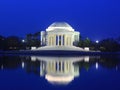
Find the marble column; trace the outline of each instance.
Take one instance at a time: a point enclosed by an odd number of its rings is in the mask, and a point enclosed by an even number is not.
[[[49,46],[51,46],[51,37],[49,35]]]
[[[56,46],[56,35],[54,35],[54,46]]]
[[[69,37],[67,37],[67,46],[69,46]]]
[[[66,35],[64,35],[64,46],[66,46],[67,38],[66,40]]]
[[[69,37],[69,46],[71,46],[71,37]]]
[[[51,45],[51,35],[50,37],[50,47]]]
[[[61,35],[61,46],[63,46],[63,35]]]
[[[69,38],[67,36],[67,47],[69,44]]]
[[[65,39],[63,34],[63,47],[65,45],[64,40],[65,42],[64,38]]]
[[[52,45],[52,35],[51,37],[51,47]]]
[[[52,45],[52,35],[51,37],[51,47]]]
[[[69,46],[71,46],[71,37],[69,37]]]
[[[54,36],[52,36],[52,46],[54,46]]]
[[[72,35],[71,38],[71,46],[73,46],[73,43],[74,39],[73,41],[74,35]]]
[[[51,35],[50,37],[50,47],[51,45]]]
[[[47,42],[48,46],[50,46],[50,37],[48,35],[48,42],[47,40],[48,44]]]

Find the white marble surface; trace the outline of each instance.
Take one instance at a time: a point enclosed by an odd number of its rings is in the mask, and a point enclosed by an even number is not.
[[[40,47],[33,50],[60,50],[65,51],[63,50],[72,51],[87,51],[82,48],[73,46],[43,46],[45,47]]]

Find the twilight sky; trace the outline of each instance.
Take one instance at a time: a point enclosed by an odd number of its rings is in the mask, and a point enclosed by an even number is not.
[[[109,37],[113,37],[115,38],[119,36],[120,36],[120,0],[0,0],[0,35],[8,36],[13,35],[24,37],[26,34],[30,33],[34,33],[39,31],[44,30],[51,24],[54,22],[59,21],[64,21],[69,23],[75,30],[80,31],[80,32],[82,36],[91,38],[93,40],[98,40]]]

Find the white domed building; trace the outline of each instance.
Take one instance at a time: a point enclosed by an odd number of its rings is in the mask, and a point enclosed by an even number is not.
[[[83,49],[75,46],[78,44],[79,40],[80,32],[74,30],[68,23],[64,22],[56,22],[52,24],[45,30],[47,31],[41,31],[41,47],[33,49],[31,50],[61,50],[65,51],[64,50],[68,51],[72,50],[70,51],[86,51]]]
[[[76,31],[74,31],[74,30],[68,23],[64,22],[56,22],[52,24],[45,30],[47,31],[42,31],[41,34],[41,46],[72,46],[77,44],[79,40],[79,37],[80,33]]]

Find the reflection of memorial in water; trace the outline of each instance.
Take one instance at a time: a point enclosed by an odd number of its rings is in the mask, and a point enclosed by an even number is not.
[[[76,77],[80,76],[80,71],[82,75],[82,71],[85,70],[87,74],[87,71],[88,73],[90,69],[94,69],[99,70],[102,66],[102,68],[113,69],[119,71],[120,71],[120,59],[118,57],[114,57],[94,56],[88,56],[70,57],[53,57],[35,56],[0,56],[0,69],[1,71],[10,69],[11,71],[13,70],[22,69],[21,71],[25,72],[24,73],[37,75],[44,78],[49,82],[53,84],[67,84],[73,81]]]
[[[73,79],[74,81],[74,78],[79,76],[80,75],[79,70],[79,65],[75,65],[74,63],[82,61],[87,62],[89,62],[89,56],[79,57],[46,57],[32,56],[31,59],[33,62],[36,61],[40,61],[40,76],[41,76],[45,75],[45,79],[49,81],[47,82],[58,84],[67,84],[71,82]]]

